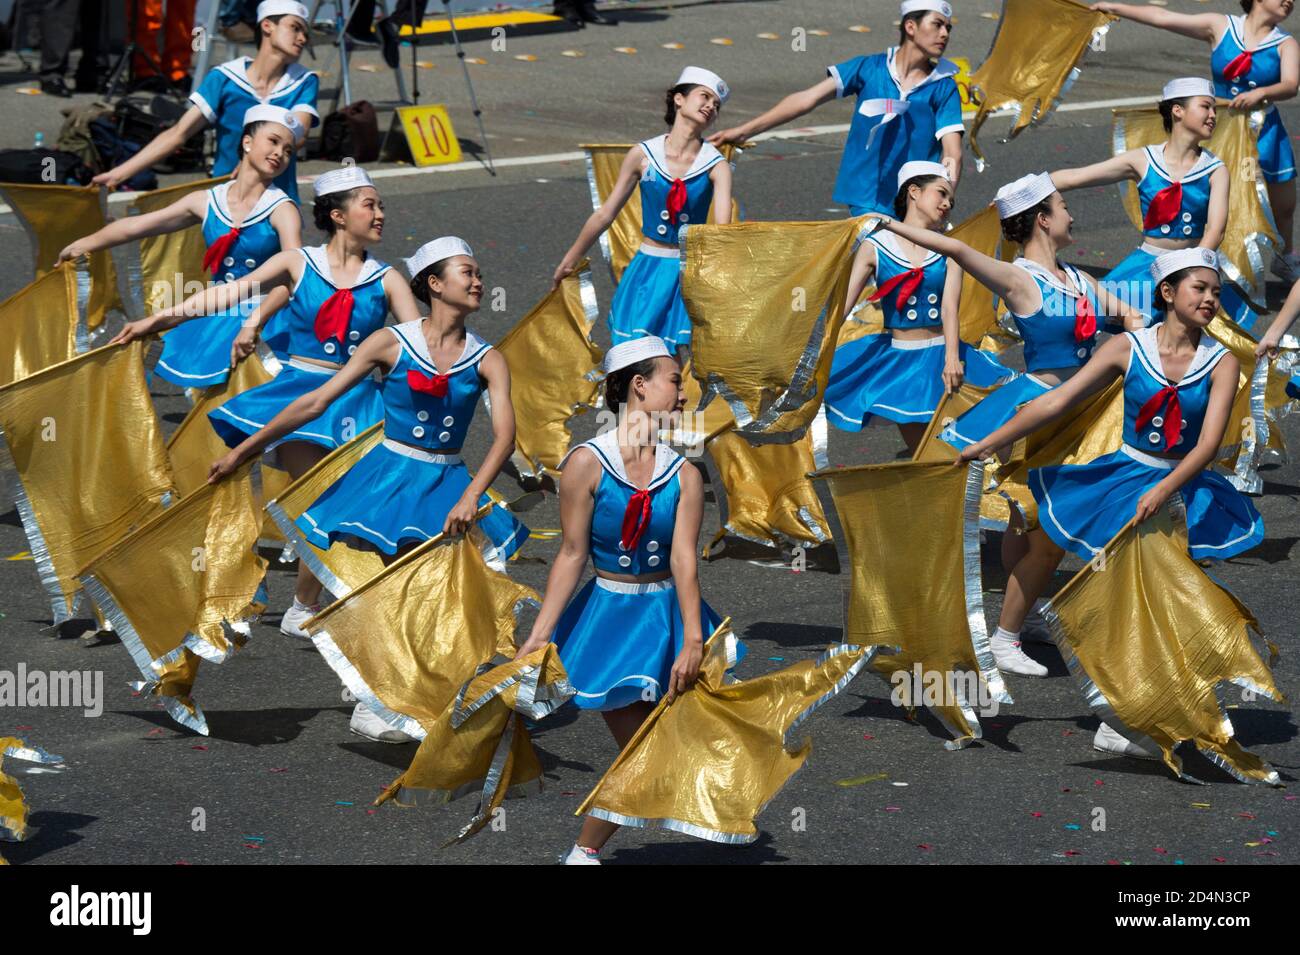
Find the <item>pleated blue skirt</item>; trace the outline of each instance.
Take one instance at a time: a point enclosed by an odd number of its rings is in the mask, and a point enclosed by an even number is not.
[[[323,384],[333,372],[329,369],[316,369],[304,363],[291,360],[273,380],[234,397],[208,414],[214,429],[226,444],[233,448],[260,429],[292,402]],[[270,445],[268,450],[286,442],[301,441],[319,445],[331,450],[342,445],[383,418],[383,405],[378,383],[369,375],[331,403],[320,417]]]
[[[1117,451],[1082,465],[1056,465],[1030,471],[1028,482],[1038,506],[1040,524],[1057,545],[1088,561],[1098,553],[1135,514],[1138,500],[1176,467],[1178,461],[1159,459],[1125,445]],[[1216,472],[1203,471],[1179,490],[1185,504],[1190,556],[1197,558],[1227,559],[1252,548],[1264,540],[1264,522],[1252,502]]]
[[[1021,406],[1050,390],[1052,386],[1029,374],[1021,374],[992,392],[973,407],[958,417],[941,432],[940,439],[959,450],[981,441],[1013,418]]]
[[[572,702],[582,709],[615,710],[639,701],[656,702],[669,688],[672,667],[683,645],[684,633],[676,589],[671,580],[647,584],[628,584],[596,577],[590,580],[568,604],[552,636],[576,694]],[[706,641],[722,619],[701,599],[701,638]],[[737,660],[745,654],[741,646]]]
[[[828,420],[843,431],[858,432],[877,418],[901,424],[928,422],[945,394],[942,376],[945,360],[943,337],[920,340],[900,340],[885,332],[866,336],[844,344],[835,350],[826,393]],[[959,346],[966,381],[981,387],[989,387],[1016,374],[991,356],[963,342]]]
[[[681,296],[679,255],[668,250],[645,251],[644,247],[636,253],[623,273],[613,297],[608,318],[613,344],[649,335],[660,337],[666,341],[670,349],[689,344],[691,335],[690,321]]]
[[[324,550],[337,541],[353,544],[357,539],[390,556],[406,545],[417,544],[441,534],[447,515],[472,482],[466,465],[456,456],[433,455],[386,440],[370,450],[314,501],[295,523],[310,543]],[[530,533],[506,508],[497,506],[476,524],[491,539],[497,550],[487,558],[509,559]],[[479,507],[491,501],[483,494]]]
[[[1266,114],[1258,136],[1258,145],[1260,168],[1266,181],[1277,183],[1289,181],[1296,177],[1295,155],[1286,129],[1282,122],[1279,111],[1274,105]]]
[[[206,388],[224,383],[230,375],[231,352],[234,339],[239,334],[244,315],[237,309],[187,321],[166,332],[163,337],[163,349],[154,371],[160,377],[181,387]]]

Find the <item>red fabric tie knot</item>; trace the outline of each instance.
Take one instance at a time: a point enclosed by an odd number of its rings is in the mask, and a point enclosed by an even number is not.
[[[437,374],[431,377],[411,368],[407,374],[408,387],[413,391],[426,394],[439,398],[444,397],[448,394],[449,386],[449,375]]]
[[[1224,78],[1230,82],[1239,80],[1250,72],[1252,65],[1252,52],[1246,51],[1233,58],[1224,68]]]
[[[235,227],[224,235],[218,237],[206,251],[203,260],[203,267],[215,277],[219,272],[225,259],[236,242],[241,232],[241,228]]]
[[[1180,400],[1175,386],[1166,386],[1150,398],[1140,409],[1136,421],[1136,428],[1139,432],[1152,423],[1158,412],[1163,414],[1162,428],[1165,438],[1165,445],[1163,450],[1167,451],[1173,447],[1180,438],[1182,417]]]
[[[1085,294],[1076,298],[1076,314],[1074,328],[1074,336],[1076,343],[1081,343],[1094,337],[1097,330],[1096,314],[1091,302]]]
[[[353,307],[353,296],[350,289],[339,289],[329,296],[319,309],[314,322],[314,335],[322,343],[332,338],[338,340],[342,344],[347,333]]]
[[[878,286],[876,291],[868,300],[875,303],[897,289],[898,293],[895,300],[895,307],[898,311],[902,311],[909,297],[913,295],[923,280],[923,268],[911,268],[892,277]]]
[[[1176,182],[1157,192],[1150,202],[1143,220],[1143,230],[1149,230],[1172,222],[1178,215],[1181,209],[1182,201],[1182,187],[1181,182]]]
[[[625,511],[621,534],[621,543],[624,550],[629,551],[634,550],[647,529],[650,522],[652,510],[650,492],[646,490],[638,490],[631,498]]]
[[[679,215],[686,206],[688,196],[686,184],[681,178],[675,178],[672,183],[667,196],[666,207],[671,221],[676,222]]]

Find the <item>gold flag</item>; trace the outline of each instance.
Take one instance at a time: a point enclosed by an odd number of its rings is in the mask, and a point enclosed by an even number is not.
[[[383,421],[367,429],[345,444],[331,452],[314,467],[267,504],[267,511],[298,556],[316,578],[336,597],[341,598],[383,570],[384,564],[378,552],[351,547],[341,542],[333,544],[326,552],[310,544],[294,523],[317,499],[373,447],[383,441]]]
[[[720,394],[736,419],[736,430],[754,443],[790,443],[805,435],[823,399],[834,349],[845,315],[845,296],[853,257],[870,217],[827,222],[765,222],[718,226],[688,226],[682,233],[682,295],[692,323],[692,374],[700,381],[706,405]]]
[[[1226,228],[1218,250],[1221,271],[1250,299],[1255,311],[1267,312],[1264,297],[1268,253],[1278,247],[1279,238],[1268,201],[1266,183],[1259,169],[1257,139],[1250,113],[1228,108],[1226,101],[1220,100],[1217,105],[1217,123],[1212,137],[1202,145],[1224,162],[1232,184]],[[1156,107],[1128,107],[1114,110],[1112,143],[1115,153],[1163,143],[1169,138]],[[1141,230],[1142,217],[1136,182],[1126,181],[1119,184],[1124,207],[1135,229]]]
[[[977,134],[992,111],[1010,106],[1014,111],[1014,125],[1004,142],[1018,136],[1024,129],[1045,119],[1079,76],[1079,64],[1090,46],[1104,43],[1104,36],[1115,16],[1091,11],[1088,6],[1075,0],[1004,0],[997,31],[988,57],[971,76],[969,95],[978,110],[970,128],[969,145],[981,171],[986,161],[977,141]]]
[[[162,436],[144,379],[143,356],[147,343],[138,341],[126,346],[103,347],[0,388],[0,430],[17,474],[14,489],[16,503],[42,583],[51,598],[55,624],[70,618],[78,598],[77,574],[94,556],[160,511],[171,497],[172,487]]]
[[[0,304],[0,386],[11,383],[49,366],[73,358],[77,353],[79,321],[84,309],[89,287],[70,263],[40,277]]]
[[[803,661],[756,678],[734,682],[726,676],[736,659],[736,640],[725,620],[707,642],[697,682],[670,704],[664,696],[576,812],[625,826],[676,831],[718,843],[749,844],[759,836],[754,820],[811,754],[812,740],[796,741],[796,731],[813,712],[843,689],[875,656],[880,648],[846,645],[831,646],[816,661]]]
[[[819,471],[813,477],[828,481],[847,543],[852,571],[845,629],[846,642],[865,646],[874,644],[900,647],[900,652],[877,660],[874,667],[894,685],[894,701],[911,708],[924,701],[956,739],[944,745],[952,750],[965,745],[982,734],[974,707],[1013,702],[994,662],[984,615],[979,543],[979,509],[985,471],[978,461],[963,469],[952,464],[903,462]]]
[[[1259,626],[1251,614],[1236,598],[1209,578],[1188,555],[1184,506],[1177,495],[1166,509],[1142,524],[1131,520],[1099,554],[1061,589],[1042,613],[1090,708],[1118,732],[1140,744],[1144,735],[1159,746],[1166,766],[1190,782],[1174,749],[1188,739],[1208,758],[1239,781],[1280,784],[1278,774],[1262,760],[1242,748],[1233,737],[1231,725],[1215,694],[1220,682],[1230,681],[1253,693],[1283,702],[1268,667],[1253,648],[1246,629]]]
[[[104,192],[97,186],[32,185],[7,183],[0,185],[0,196],[8,203],[31,240],[36,277],[40,278],[53,269],[59,254],[67,245],[102,228],[107,222]],[[109,311],[124,312],[119,290],[117,273],[110,250],[102,250],[89,256],[90,287],[85,316],[87,328],[93,330],[99,327]]]
[[[925,463],[954,462],[958,451],[938,438],[942,431],[958,417],[995,390],[995,386],[983,388],[965,382],[956,393],[944,394],[911,458],[912,462]],[[980,503],[980,526],[985,529],[1006,530],[1011,516],[1008,499],[994,491],[994,475],[986,469],[984,488]]]
[[[222,663],[248,639],[249,623],[265,608],[260,592],[267,564],[254,552],[261,521],[251,485],[252,460],[223,481],[196,490],[105,549],[85,566],[79,577],[87,594],[110,622],[140,670],[147,678],[155,675],[159,661],[178,655],[181,646],[212,662]]]
[[[548,473],[554,476],[571,443],[570,419],[598,406],[600,391],[598,370],[602,352],[589,338],[598,310],[588,264],[585,260],[511,329],[496,347],[510,366],[511,395],[516,421],[516,466],[521,476],[529,478]]]
[[[600,237],[599,241],[603,256],[608,264],[615,284],[619,282],[624,271],[642,243],[642,224],[640,190],[638,184],[609,228]],[[580,144],[580,148],[587,152],[587,174],[593,210],[598,210],[608,197],[617,181],[621,166],[632,144]],[[720,150],[725,160],[733,165],[745,149],[751,147],[752,143],[724,145]],[[740,208],[733,192],[731,222],[740,222]],[[707,222],[714,222],[711,207]]]
[[[0,840],[20,842],[26,838],[29,808],[17,780],[5,773],[3,764],[5,758],[27,761],[62,769],[63,758],[48,753],[41,749],[27,746],[23,740],[12,737],[0,738]],[[0,855],[0,865],[8,864]]]
[[[525,795],[527,784],[536,782],[539,791],[542,785],[542,768],[522,719],[540,720],[556,710],[574,694],[554,644],[548,644],[525,657],[514,659],[503,653],[480,665],[453,700],[448,701],[446,713],[429,725],[409,768],[376,799],[376,806],[392,799],[396,805],[411,806],[423,801],[448,801],[462,793],[481,789],[479,806],[472,818],[449,843],[465,840],[485,827],[508,794]]]
[[[155,662],[152,675],[148,679],[131,683],[131,687],[139,694],[157,698],[171,717],[179,724],[205,736],[209,735],[205,714],[191,696],[201,660],[199,656],[183,646],[178,653],[169,655]]]
[[[211,281],[212,275],[202,267],[207,247],[200,223],[179,231],[141,239],[138,249],[139,265],[132,264],[130,288],[143,296],[142,304],[143,314],[148,315],[164,307],[178,304],[191,294],[207,286]],[[139,215],[160,210],[192,192],[205,191],[230,178],[230,176],[193,181],[140,194],[131,204],[130,214]]]

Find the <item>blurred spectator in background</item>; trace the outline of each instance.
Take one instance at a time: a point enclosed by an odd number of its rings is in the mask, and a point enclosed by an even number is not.
[[[381,7],[376,0],[357,0],[345,29],[346,38],[359,46],[380,46],[386,63],[394,69],[400,67],[399,46],[399,34],[401,27],[410,25],[413,17],[416,25],[423,22],[427,0],[390,0]]]
[[[79,0],[21,0],[24,18],[38,26],[40,37],[40,63],[39,67],[40,87],[43,93],[63,97],[71,97],[71,91],[66,84],[64,77],[68,69],[69,55],[77,24]]]
[[[132,38],[139,49],[147,52],[148,58],[137,53],[133,58],[132,67],[133,75],[137,80],[158,75],[156,64],[160,64],[164,77],[188,91],[190,83],[189,69],[191,60],[196,0],[136,0],[127,4],[127,10],[133,11],[135,20],[132,30]],[[159,36],[163,39],[160,53]]]
[[[255,29],[257,0],[221,0],[218,17],[222,35],[228,40],[235,43],[254,43],[256,38]]]
[[[596,10],[594,0],[554,0],[553,7],[553,13],[581,27],[588,23],[611,25],[616,22],[604,16]]]

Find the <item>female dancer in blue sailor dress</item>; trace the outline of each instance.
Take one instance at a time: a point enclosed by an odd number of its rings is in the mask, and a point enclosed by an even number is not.
[[[339,541],[377,550],[386,561],[439,533],[460,534],[472,523],[479,508],[490,501],[485,493],[514,449],[515,426],[507,364],[501,355],[465,328],[465,317],[479,309],[483,293],[482,277],[470,247],[460,238],[444,237],[423,245],[408,262],[413,294],[431,306],[431,315],[370,332],[338,373],[316,379],[320,385],[296,398],[213,466],[211,480],[219,480],[270,445],[305,431],[311,422],[378,370],[382,375],[384,438],[313,502],[295,524],[272,512],[289,540],[326,548]],[[493,444],[473,479],[459,454],[479,399],[486,387],[491,401]],[[528,537],[528,530],[503,508],[495,507],[478,523],[493,545],[491,560],[506,561]],[[350,725],[358,734],[387,743],[410,740],[359,703]],[[328,583],[328,571],[300,546],[300,560]]]
[[[1084,167],[1059,170],[1051,174],[1054,185],[1061,191],[1135,180],[1143,224],[1143,242],[1103,278],[1108,288],[1136,310],[1151,316],[1157,309],[1150,268],[1156,257],[1166,251],[1197,246],[1217,251],[1226,229],[1230,195],[1230,177],[1221,160],[1198,144],[1212,136],[1216,125],[1215,93],[1210,80],[1188,77],[1171,80],[1163,89],[1159,109],[1169,139],[1164,144],[1129,150],[1110,159]],[[1225,285],[1221,301],[1230,317],[1249,328],[1256,316],[1241,295]]]
[[[177,231],[200,222],[207,248],[203,266],[219,281],[230,282],[246,276],[282,249],[295,249],[301,246],[301,218],[295,203],[271,182],[290,159],[300,127],[294,114],[279,107],[260,105],[250,108],[244,116],[243,155],[234,178],[203,193],[191,193],[157,212],[120,219],[61,251],[60,261],[127,241]],[[164,338],[162,354],[154,370],[160,377],[185,388],[206,388],[226,382],[232,366],[231,346],[242,324],[259,301],[255,297],[203,318],[174,327]],[[273,308],[287,300],[287,292],[281,290],[269,305]]]
[[[192,105],[175,125],[161,133],[125,162],[95,177],[94,183],[113,189],[165,159],[209,125],[216,130],[216,152],[211,173],[216,178],[230,173],[239,165],[244,113],[253,106],[267,104],[289,109],[300,122],[295,147],[305,141],[306,131],[320,122],[316,106],[319,76],[298,63],[308,41],[308,9],[296,0],[264,0],[256,10],[257,49],[254,58],[240,57],[213,68],[189,97]],[[298,199],[295,149],[275,179],[275,185],[297,203]]]
[[[258,333],[268,317],[267,304],[284,285],[292,288],[287,307],[288,362],[272,381],[238,395],[208,414],[212,426],[228,446],[234,447],[262,429],[295,400],[316,390],[338,372],[363,340],[382,327],[390,309],[399,321],[410,322],[421,316],[408,284],[386,264],[370,257],[366,249],[381,239],[384,220],[383,204],[366,171],[351,165],[320,175],[315,182],[314,223],[330,236],[326,245],[277,253],[244,278],[213,287],[152,318],[128,324],[114,341],[126,341],[226,307],[259,287],[267,296],[244,324],[231,349],[235,360],[245,358],[255,350]],[[383,418],[383,404],[377,382],[364,377],[343,390],[314,419],[271,443],[283,468],[296,480],[329,453]],[[281,620],[281,631],[292,636],[307,637],[300,625],[317,610],[321,584],[300,561],[295,602]]]
[[[1015,567],[1006,588],[1002,619],[1024,611],[1044,590],[1066,550],[1091,561],[1134,516],[1141,522],[1157,512],[1178,492],[1185,503],[1190,556],[1223,560],[1256,546],[1264,537],[1263,522],[1251,501],[1210,468],[1218,454],[1238,385],[1240,366],[1234,355],[1203,332],[1218,311],[1220,280],[1215,253],[1205,249],[1185,249],[1162,254],[1152,268],[1166,314],[1164,322],[1114,337],[1101,346],[1086,367],[1058,388],[1023,407],[1013,420],[960,454],[962,462],[979,458],[1036,430],[1121,375],[1124,382],[1124,442],[1119,450],[1086,464],[1052,466],[1030,471],[1029,485],[1039,506],[1040,527],[1030,532],[1030,553]],[[1108,751],[1125,752],[1131,744],[1109,730],[1099,733],[1094,745]]]
[[[1024,343],[1023,353],[1027,372],[1002,385],[943,429],[941,439],[959,449],[983,439],[1013,417],[1019,406],[1067,381],[1086,363],[1096,346],[1098,315],[1114,315],[1128,328],[1144,327],[1146,317],[1131,310],[1078,269],[1059,261],[1058,254],[1072,243],[1073,220],[1063,199],[1046,173],[1030,174],[1000,188],[995,198],[1005,238],[1022,246],[1022,255],[1010,264],[983,254],[955,239],[902,223],[884,222],[880,227],[947,256],[1004,301]],[[1019,644],[1023,617],[1012,630],[999,629],[990,642],[999,669],[1024,675],[1045,676],[1048,670],[1024,653]],[[1027,554],[1022,516],[1012,507],[1011,524],[1002,539],[1002,562],[1010,573]]]
[[[1157,7],[1104,2],[1093,4],[1093,8],[1211,44],[1211,70],[1217,95],[1228,100],[1233,108],[1251,111],[1262,108],[1266,110],[1258,138],[1260,169],[1264,177],[1270,207],[1284,246],[1272,265],[1273,272],[1288,282],[1300,281],[1300,259],[1292,251],[1292,234],[1296,201],[1296,169],[1293,148],[1275,103],[1295,97],[1300,86],[1300,47],[1294,37],[1278,28],[1293,10],[1294,0],[1239,0],[1245,15],[1177,13]]]
[[[679,230],[683,225],[706,222],[712,207],[714,224],[728,224],[731,216],[731,167],[716,148],[702,139],[702,132],[714,121],[730,90],[717,75],[698,67],[686,67],[666,96],[666,121],[671,131],[630,148],[609,197],[589,218],[552,276],[556,285],[575,269],[592,244],[613,223],[639,182],[642,211],[642,244],[622,275],[612,301],[608,321],[614,345],[643,335],[663,338],[673,349],[689,347],[691,328],[681,296]]]
[[[960,387],[964,379],[986,388],[1015,374],[995,359],[959,339],[959,316],[962,270],[940,254],[913,247],[907,240],[877,231],[859,246],[850,278],[846,307],[851,309],[870,279],[877,287],[870,301],[881,303],[886,332],[849,341],[835,350],[826,396],[828,419],[842,430],[857,432],[875,418],[896,422],[910,452],[914,451],[943,395]],[[943,226],[953,202],[953,190],[943,165],[915,160],[901,167],[894,213],[908,225],[938,232]]]
[[[680,411],[684,403],[680,365],[661,339],[646,337],[616,345],[606,354],[606,401],[619,415],[618,427],[572,450],[564,462],[560,491],[562,546],[548,579],[544,601],[529,636],[517,652],[523,656],[554,640],[576,695],[578,708],[600,710],[619,747],[625,746],[662,694],[672,697],[686,689],[697,677],[704,642],[721,620],[700,596],[696,560],[703,509],[703,483],[696,469],[666,445],[657,442],[661,417]],[[619,825],[589,814],[566,864],[598,864],[598,852]],[[590,554],[597,575],[574,595]]]

